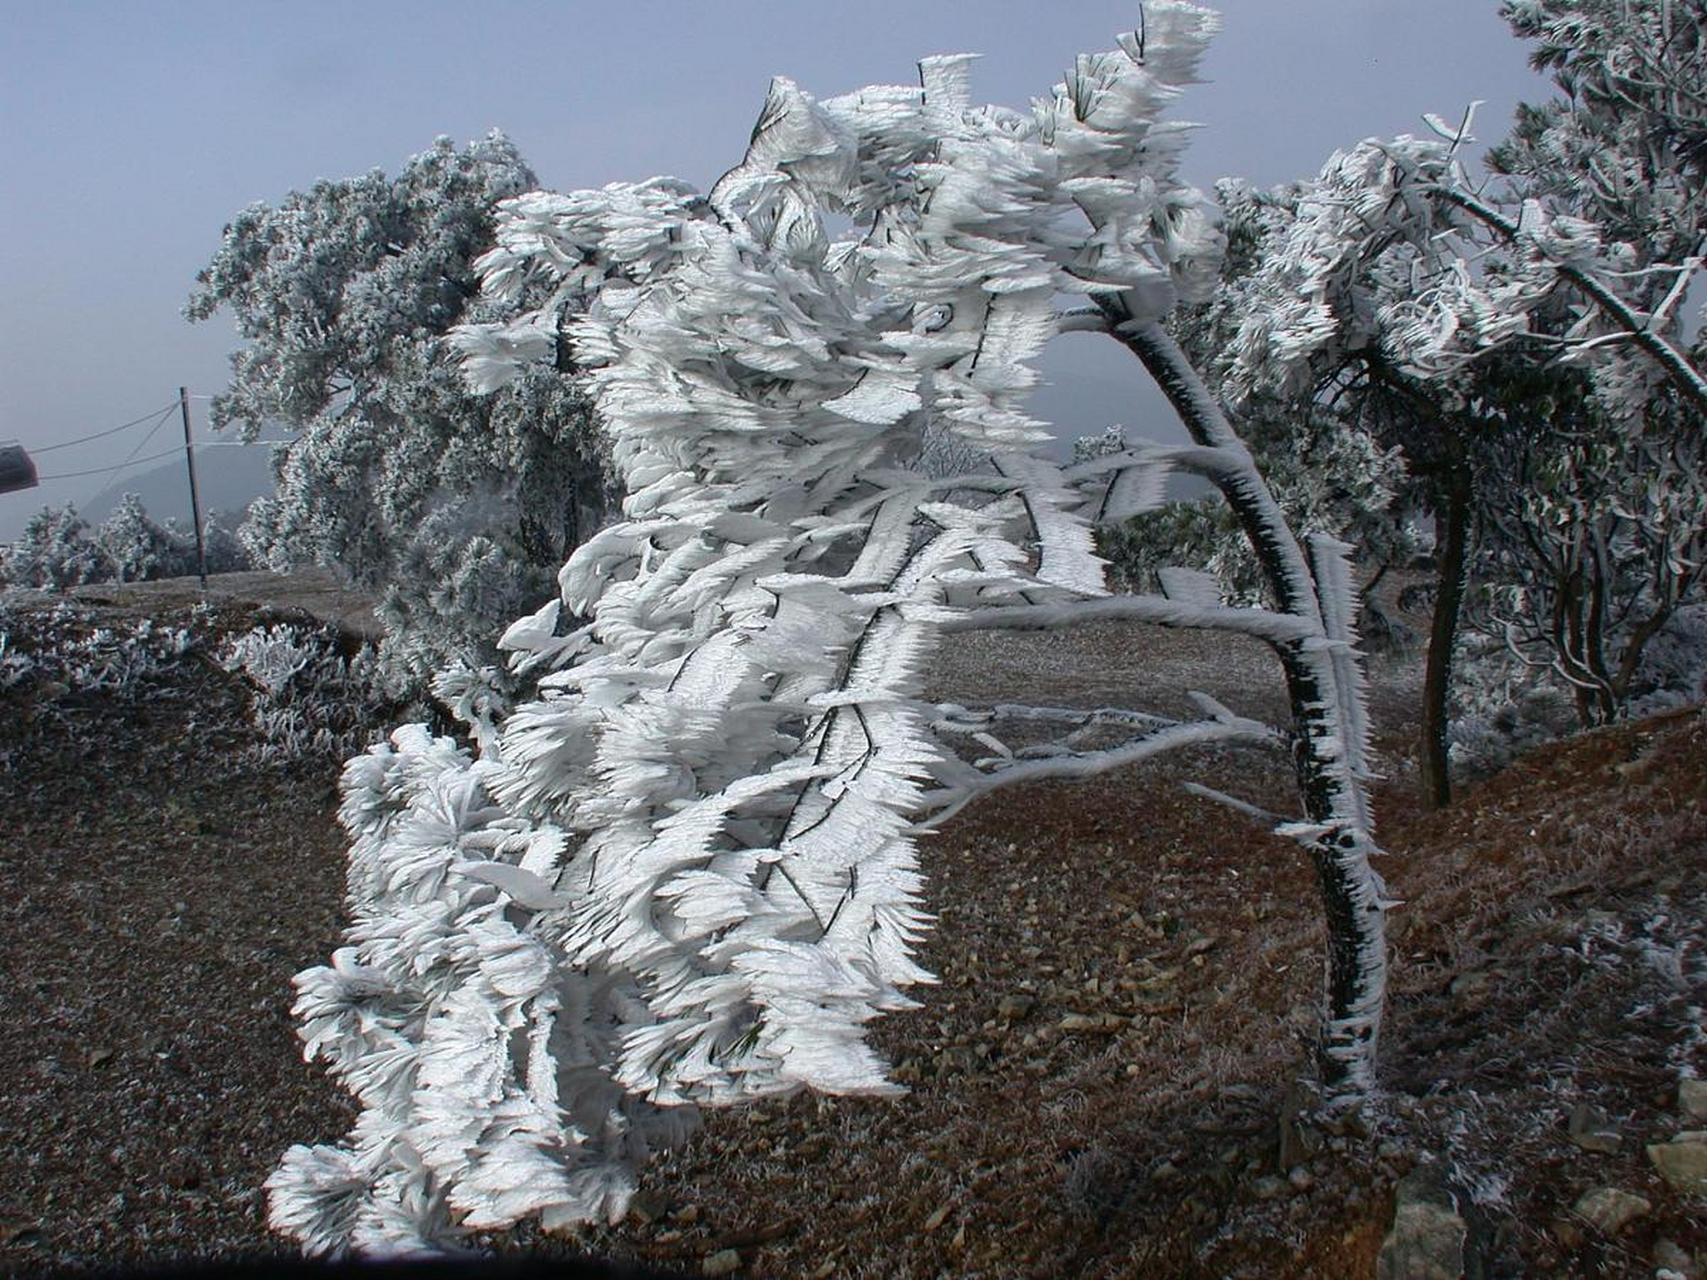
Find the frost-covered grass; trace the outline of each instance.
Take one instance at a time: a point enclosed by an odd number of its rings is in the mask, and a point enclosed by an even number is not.
[[[97,698],[125,700],[143,697],[167,673],[186,661],[197,645],[193,625],[162,624],[150,618],[106,619],[64,601],[47,608],[29,609],[0,596],[0,693],[11,705],[8,713],[22,720],[50,719],[65,720],[73,710]],[[8,764],[18,747],[15,735],[0,736],[0,765]]]
[[[278,623],[256,627],[227,639],[217,654],[221,667],[241,677],[249,693],[251,722],[259,739],[250,750],[256,763],[294,762],[308,757],[337,762],[359,753],[377,736],[376,729],[403,706],[399,689],[382,668],[374,648],[365,642],[350,646],[336,630],[322,625]]]
[[[256,765],[318,761],[338,762],[360,751],[398,717],[430,717],[430,708],[407,699],[383,673],[372,643],[316,621],[272,622],[234,630],[231,617],[206,603],[172,612],[170,621],[68,600],[45,604],[14,595],[0,599],[0,695],[11,701],[21,724],[53,719],[74,733],[86,733],[96,701],[128,706],[147,699],[190,663],[212,664],[237,677],[245,691],[254,738],[243,750],[244,759]],[[10,734],[0,745],[0,763],[20,747]]]

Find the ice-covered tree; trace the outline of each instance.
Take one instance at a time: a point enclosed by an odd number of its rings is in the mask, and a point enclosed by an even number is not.
[[[183,572],[181,558],[170,533],[152,520],[136,495],[127,493],[97,531],[96,538],[111,566],[112,577],[121,582],[147,580]]]
[[[232,383],[213,403],[214,426],[237,426],[251,438],[268,424],[287,426],[296,434],[276,451],[277,492],[252,510],[245,537],[252,555],[277,569],[303,563],[327,564],[380,594],[388,663],[422,678],[450,658],[490,659],[490,640],[508,619],[540,597],[568,552],[601,522],[609,495],[604,454],[582,393],[553,368],[531,371],[499,396],[473,396],[461,380],[445,334],[462,319],[496,319],[481,307],[472,260],[491,245],[495,204],[534,186],[533,175],[508,139],[496,134],[459,149],[443,138],[392,177],[380,171],[344,181],[323,181],[274,205],[252,205],[228,225],[220,251],[202,272],[186,313],[198,321],[229,309],[246,344],[232,356]]]
[[[90,536],[90,527],[70,503],[60,508],[45,506],[30,518],[18,539],[0,549],[0,583],[50,590],[56,590],[109,579],[112,567],[98,540]]]
[[[1467,126],[1430,118],[1433,137],[1367,141],[1332,156],[1316,178],[1265,194],[1223,187],[1232,222],[1256,243],[1188,334],[1214,339],[1197,347],[1226,353],[1211,376],[1254,424],[1280,404],[1284,458],[1318,436],[1317,418],[1399,452],[1422,503],[1436,515],[1437,592],[1424,692],[1422,761],[1425,793],[1439,803],[1448,797],[1446,711],[1478,510],[1503,519],[1487,526],[1549,536],[1536,521],[1599,505],[1628,486],[1604,467],[1543,460],[1556,502],[1537,505],[1528,489],[1534,473],[1497,470],[1516,440],[1547,450],[1564,438],[1533,420],[1543,405],[1593,393],[1595,448],[1574,456],[1638,472],[1656,434],[1697,431],[1707,400],[1697,332],[1678,315],[1689,283],[1700,272],[1703,225],[1701,104],[1707,91],[1701,15],[1659,0],[1538,0],[1506,6],[1518,34],[1539,40],[1535,65],[1553,72],[1565,98],[1520,110],[1513,136],[1492,154],[1497,181],[1474,184],[1459,159]],[[1652,513],[1672,532],[1648,543],[1676,546],[1678,510]],[[1509,566],[1525,562],[1521,539],[1494,559]],[[1666,610],[1637,609],[1635,637]],[[1605,557],[1578,562],[1590,573]]]
[[[1531,65],[1553,77],[1561,93],[1544,104],[1520,106],[1512,131],[1489,155],[1490,169],[1508,179],[1515,194],[1592,221],[1605,248],[1604,264],[1616,299],[1628,306],[1628,318],[1611,319],[1617,309],[1588,278],[1573,283],[1609,315],[1597,323],[1610,354],[1585,363],[1615,417],[1641,410],[1653,390],[1670,383],[1699,416],[1707,410],[1701,375],[1700,322],[1686,323],[1682,307],[1707,251],[1707,12],[1699,5],[1665,0],[1507,0],[1503,10],[1516,35],[1533,42]],[[1665,349],[1695,345],[1693,359]]]
[[[926,924],[913,836],[996,786],[1088,776],[1196,742],[1253,741],[1291,750],[1302,813],[1281,826],[1316,860],[1329,926],[1320,1068],[1332,1093],[1356,1096],[1371,1080],[1385,969],[1382,886],[1374,870],[1355,588],[1344,543],[1291,530],[1231,423],[1161,323],[1176,302],[1212,288],[1222,240],[1199,196],[1175,175],[1187,127],[1163,119],[1219,23],[1207,9],[1159,0],[1117,50],[1080,57],[1056,90],[1025,111],[971,105],[968,57],[927,58],[917,86],[875,86],[823,101],[776,79],[742,161],[703,195],[670,178],[509,201],[482,267],[486,291],[515,317],[458,331],[472,378],[495,389],[556,360],[562,318],[627,487],[622,519],[577,548],[560,575],[561,596],[508,628],[501,641],[525,693],[509,712],[466,672],[440,683],[468,720],[472,749],[412,726],[347,767],[342,817],[354,836],[349,881],[354,921],[332,964],[298,976],[305,1042],[364,1105],[344,1145],[293,1148],[271,1180],[270,1221],[314,1250],[414,1251],[536,1214],[548,1228],[623,1213],[648,1150],[675,1137],[694,1109],[809,1089],[880,1094],[895,1091],[863,1028],[928,977],[912,955]],[[946,630],[1067,626],[1108,618],[1249,634],[1280,655],[1294,717],[1278,730],[1196,694],[1202,718],[1175,723],[1137,712],[928,704],[920,692],[924,660]],[[1179,411],[1192,443],[1121,448],[1064,469],[1044,455],[1048,432],[1025,408],[1040,349],[1062,331],[1108,334],[1134,354]],[[1228,608],[1201,571],[1169,568],[1157,595],[1109,596],[1091,530],[1157,501],[1172,469],[1199,473],[1220,489],[1255,548],[1274,606]],[[943,479],[912,466],[928,431],[949,431],[988,461]],[[1005,737],[1053,726],[1056,741],[1016,750]],[[1116,743],[1086,746],[1090,720]]]

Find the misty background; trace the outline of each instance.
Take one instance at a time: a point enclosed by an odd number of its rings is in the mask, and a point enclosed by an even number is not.
[[[1135,0],[932,0],[931,5],[875,0],[856,6],[791,0],[494,2],[475,8],[443,1],[125,3],[0,1],[7,37],[0,51],[0,280],[0,438],[37,451],[141,417],[141,427],[36,456],[41,487],[0,496],[0,540],[11,540],[40,506],[72,501],[94,519],[127,490],[139,493],[155,519],[189,516],[182,455],[114,472],[104,469],[182,444],[176,388],[188,386],[197,438],[208,439],[206,397],[221,389],[237,335],[223,316],[192,327],[179,312],[232,215],[254,201],[276,202],[292,189],[381,167],[390,174],[443,133],[462,143],[499,127],[512,138],[547,189],[568,190],[668,172],[704,187],[739,159],[772,74],[785,74],[819,97],[871,83],[913,83],[919,56],[977,50],[974,99],[1018,106],[1049,91],[1079,51],[1103,49],[1138,20]],[[1455,119],[1470,101],[1482,98],[1476,133],[1490,143],[1504,134],[1516,101],[1549,96],[1490,0],[1224,0],[1225,29],[1175,116],[1203,124],[1184,163],[1184,176],[1206,189],[1222,175],[1267,185],[1314,173],[1332,150],[1371,136],[1421,131],[1425,110]],[[1070,334],[1051,346],[1035,407],[1067,440],[1121,421],[1136,435],[1171,433],[1160,401],[1131,357],[1106,339]],[[268,484],[267,447],[199,450],[204,508],[236,509]],[[145,448],[137,445],[163,407],[171,408]]]

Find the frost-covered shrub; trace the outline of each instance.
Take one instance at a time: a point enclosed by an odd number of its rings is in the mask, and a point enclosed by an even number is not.
[[[56,591],[111,578],[111,564],[98,540],[91,536],[89,524],[78,515],[71,503],[59,508],[44,507],[30,518],[18,540],[0,549],[0,583]]]
[[[1449,732],[1449,757],[1454,770],[1470,777],[1485,777],[1504,768],[1525,751],[1573,732],[1580,728],[1573,700],[1563,684],[1544,670],[1524,664],[1497,638],[1481,632],[1464,633],[1455,659],[1452,716]]]
[[[400,709],[397,688],[383,673],[373,646],[364,644],[352,654],[345,652],[338,633],[327,627],[293,624],[276,624],[254,628],[227,641],[219,655],[221,666],[242,677],[249,691],[251,724],[262,739],[250,752],[258,763],[293,762],[307,758],[343,759],[362,751],[376,735],[376,728]]]
[[[152,520],[135,494],[126,494],[107,520],[92,529],[69,504],[62,508],[45,507],[31,519],[17,542],[0,547],[0,587],[11,585],[54,591],[104,582],[134,582],[186,576],[199,572],[195,533],[169,518],[163,525]],[[249,560],[221,512],[214,511],[205,519],[203,533],[208,573],[221,573],[249,568]]]
[[[64,600],[45,608],[32,608],[0,599],[0,662],[8,663],[14,685],[36,679],[65,684],[68,692],[109,692],[125,690],[182,659],[197,643],[193,627],[162,624],[150,618],[127,619],[103,623],[95,612]]]
[[[1553,668],[1523,663],[1501,638],[1482,632],[1468,632],[1455,667],[1454,722],[1451,734],[1451,757],[1454,767],[1475,778],[1495,773],[1531,748],[1566,736],[1583,728],[1573,688]],[[1707,605],[1693,605],[1677,610],[1646,646],[1623,714],[1638,718],[1707,698]]]
[[[98,627],[60,653],[71,689],[80,692],[112,692],[131,688],[175,664],[189,652],[194,641],[188,628],[162,626],[149,619],[142,619],[124,627]]]
[[[1707,604],[1694,604],[1677,610],[1645,648],[1634,684],[1634,693],[1629,704],[1630,715],[1647,715],[1707,698]]]
[[[0,612],[0,694],[19,687],[32,677],[37,664],[33,657],[17,651],[10,627],[4,614]]]

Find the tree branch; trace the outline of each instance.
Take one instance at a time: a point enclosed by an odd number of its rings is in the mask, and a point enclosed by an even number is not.
[[[1069,752],[1041,759],[1012,761],[983,772],[981,784],[967,784],[966,790],[944,809],[919,825],[924,831],[939,827],[971,802],[1001,787],[1049,778],[1084,779],[1136,763],[1171,750],[1208,743],[1237,741],[1281,745],[1285,737],[1272,727],[1261,722],[1227,713],[1224,717],[1174,724],[1154,731],[1117,748],[1088,752]]]
[[[1296,643],[1321,637],[1321,628],[1291,615],[1258,608],[1193,605],[1155,595],[1113,597],[1042,605],[996,606],[972,610],[947,619],[942,625],[946,632],[966,632],[986,630],[1039,630],[1070,627],[1105,621],[1132,621],[1182,629],[1228,631],[1251,636],[1273,645]]]
[[[1591,274],[1572,264],[1551,259],[1555,269],[1593,301],[1664,369],[1676,385],[1702,412],[1707,413],[1707,380],[1680,351],[1638,318],[1632,309]],[[1520,230],[1518,224],[1470,194],[1449,186],[1439,185],[1430,189],[1433,195],[1461,209],[1515,244],[1519,242]]]
[[[1088,332],[1107,333],[1109,329],[1107,317],[1097,307],[1080,307],[1061,312],[1056,315],[1058,332]]]

